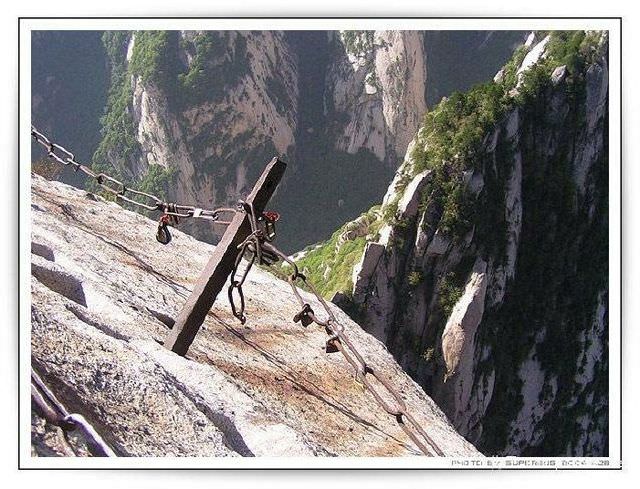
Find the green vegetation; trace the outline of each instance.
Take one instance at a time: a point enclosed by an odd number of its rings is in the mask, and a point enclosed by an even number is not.
[[[422,194],[420,209],[434,208],[439,216],[437,228],[455,241],[459,241],[475,227],[485,254],[495,257],[498,262],[504,259],[506,247],[505,194],[504,189],[512,164],[513,149],[509,141],[499,137],[494,154],[496,162],[487,161],[486,138],[504,123],[505,116],[516,108],[524,110],[535,102],[550,86],[550,74],[559,63],[574,59],[573,65],[580,67],[585,54],[593,50],[585,43],[595,41],[595,36],[581,36],[577,33],[553,32],[549,42],[550,54],[525,74],[517,96],[511,93],[517,82],[516,72],[527,52],[527,48],[519,47],[505,67],[503,80],[499,83],[490,82],[474,87],[466,93],[454,93],[426,114],[411,156],[415,163],[412,174],[407,174],[400,183],[397,198],[382,208],[383,220],[398,230],[406,228],[409,223],[397,220],[397,205],[402,191],[414,175],[426,169],[432,170],[432,175]],[[360,31],[348,31],[341,34],[348,53],[356,54],[372,47],[373,38]],[[486,190],[476,197],[471,195],[466,188],[465,172],[482,171]],[[391,246],[402,248],[404,241],[401,231],[392,240]],[[570,79],[567,83],[570,91],[581,82]]]
[[[548,57],[557,66],[562,65],[566,65],[570,74],[578,73],[584,70],[586,64],[593,62],[598,49],[598,44],[601,37],[600,33],[596,31],[552,31],[550,35],[550,40],[547,47]]]
[[[247,56],[247,43],[243,33],[233,33],[229,31],[208,31],[197,34],[192,43],[183,41],[183,49],[193,51],[193,59],[187,71],[177,73],[177,97],[183,109],[207,101],[214,101],[223,97],[227,90],[235,86],[249,71],[249,60]]]
[[[125,31],[108,31],[103,34],[103,42],[109,59],[111,71],[110,76],[111,80],[104,114],[100,120],[102,138],[92,158],[92,169],[97,172],[105,172],[122,180],[127,163],[135,154],[138,149],[138,144],[134,135],[133,120],[129,106],[132,96],[132,92],[128,77],[128,71],[126,65],[126,53],[129,33]],[[90,183],[90,189],[97,192],[98,188],[94,183]],[[124,182],[128,185],[132,182]]]
[[[564,420],[575,419],[586,407],[584,393],[578,403],[569,408],[574,391],[576,373],[579,368],[575,361],[582,347],[579,333],[593,321],[598,293],[607,288],[608,262],[607,186],[608,182],[606,157],[597,162],[589,178],[591,189],[588,199],[581,198],[575,190],[572,163],[574,146],[584,127],[584,80],[585,64],[594,51],[588,46],[597,38],[579,33],[552,33],[547,58],[530,70],[524,78],[524,86],[516,100],[521,111],[521,141],[532,142],[543,131],[555,131],[558,146],[552,154],[547,154],[549,149],[535,144],[520,144],[523,170],[522,193],[523,218],[517,260],[518,274],[500,308],[486,310],[479,338],[482,343],[490,345],[494,355],[490,365],[480,366],[479,370],[494,367],[497,373],[496,383],[504,387],[495,391],[486,417],[480,448],[484,453],[499,453],[509,440],[509,423],[514,420],[522,402],[520,393],[522,382],[516,372],[533,347],[536,333],[545,331],[544,340],[536,345],[535,354],[543,370],[557,379],[558,387],[553,414],[543,419],[543,429],[547,434],[540,447],[530,447],[525,455],[536,456],[562,453],[571,439],[575,439],[577,426]],[[563,90],[569,111],[562,126],[555,125],[548,117],[549,95],[552,89],[549,74],[559,64],[567,64],[569,75],[562,87],[554,90]],[[605,378],[607,373],[600,373],[597,378]],[[587,394],[598,387],[588,387]]]
[[[345,47],[345,51],[349,54],[354,56],[361,57],[372,51],[374,43],[374,31],[358,30],[352,31],[341,31],[341,39]]]
[[[412,155],[416,172],[429,168],[432,172],[432,176],[425,188],[421,205],[423,209],[432,204],[439,210],[441,217],[438,227],[441,231],[455,239],[461,239],[473,226],[475,199],[466,191],[464,181],[464,171],[473,170],[476,163],[481,161],[484,150],[484,139],[501,119],[512,103],[503,86],[493,83],[489,83],[475,87],[465,94],[455,93],[448,99],[444,100],[430,112],[426,116]]]
[[[177,54],[176,53],[177,33],[170,31],[137,31],[135,35],[134,47],[129,66],[129,73],[141,77],[143,83],[148,84],[152,83],[163,89],[169,89],[173,81],[173,76],[176,65]]]
[[[134,179],[130,171],[130,163],[140,150],[135,134],[131,103],[133,95],[131,76],[140,76],[145,83],[153,83],[165,89],[170,85],[170,74],[173,67],[169,64],[171,48],[177,38],[175,33],[164,31],[138,31],[136,35],[130,64],[126,60],[126,55],[130,33],[125,31],[106,31],[103,36],[103,42],[109,58],[111,70],[111,83],[104,115],[101,119],[102,131],[102,139],[92,159],[92,167],[94,171],[108,173],[128,185],[159,195],[166,195],[175,177],[175,168],[165,169],[158,165],[151,165],[147,174],[140,179]],[[98,186],[92,182],[91,190],[100,192]]]
[[[422,358],[426,363],[428,363],[432,362],[435,358],[435,348],[431,347],[430,347],[423,351]]]
[[[212,58],[216,58],[225,52],[221,40],[217,37],[216,33],[208,32],[199,35],[195,38],[193,44],[195,51],[189,70],[185,73],[180,73],[178,76],[179,85],[184,92],[192,94],[193,101],[200,99],[206,95],[206,87],[208,79],[207,66],[207,61]],[[181,45],[185,50],[189,49],[190,44],[183,40]]]
[[[319,246],[315,245],[303,250],[305,254],[297,263],[299,268],[316,287],[321,295],[329,300],[337,291],[349,296],[353,287],[352,276],[353,269],[362,257],[367,241],[366,236],[364,235],[344,240],[340,245],[341,236],[351,230],[352,223],[348,223],[341,228],[334,232],[330,239]],[[382,223],[377,217],[378,208],[376,207],[362,215],[367,224],[366,235],[372,236],[377,233]],[[326,269],[330,270],[325,279]]]
[[[126,59],[126,52],[129,35],[129,31],[107,31],[102,36],[102,41],[109,61],[111,66],[111,78],[112,80],[120,78],[124,71]]]
[[[491,82],[476,86],[466,93],[454,93],[427,113],[412,155],[415,162],[415,173],[430,168],[434,175],[423,193],[422,209],[432,202],[441,213],[439,229],[457,240],[461,239],[486,212],[487,206],[504,209],[503,202],[491,202],[487,197],[502,199],[503,192],[486,193],[478,199],[472,198],[465,189],[463,178],[464,172],[480,168],[486,177],[497,179],[493,184],[503,185],[507,178],[510,164],[509,157],[512,153],[507,141],[499,141],[501,147],[496,150],[500,165],[493,174],[486,169],[485,154],[486,137],[504,122],[504,115],[517,108],[527,108],[551,86],[550,73],[558,66],[566,63],[570,76],[567,82],[567,90],[572,91],[578,96],[583,84],[581,74],[587,61],[593,58],[594,44],[599,38],[596,33],[587,35],[582,31],[555,31],[550,34],[546,56],[522,75],[522,83],[515,97],[511,92],[517,82],[516,72],[527,52],[525,47],[518,48],[513,57],[505,66],[502,82],[498,83]],[[492,250],[504,249],[504,243],[493,243]],[[496,214],[491,216],[502,222],[503,218]]]
[[[357,30],[355,31],[341,31],[340,36],[345,49],[346,53],[365,60],[364,68],[366,72],[365,82],[378,90],[382,90],[375,73],[374,50],[374,31]]]
[[[140,182],[138,189],[144,192],[150,193],[159,196],[164,196],[173,191],[177,171],[177,167],[169,167],[165,168],[160,165],[151,165],[145,175]]]
[[[103,36],[103,43],[108,56],[111,73],[110,87],[104,114],[101,119],[102,137],[92,160],[93,171],[109,173],[127,184],[162,196],[172,192],[176,169],[153,165],[149,167],[148,173],[137,179],[131,175],[131,162],[139,157],[140,147],[135,135],[132,101],[133,97],[132,79],[139,76],[146,87],[154,87],[164,92],[170,109],[178,113],[191,105],[223,96],[226,90],[235,84],[248,69],[246,41],[242,34],[226,32],[208,32],[196,35],[191,41],[181,39],[177,31],[106,31]],[[186,68],[179,59],[178,52],[181,44],[184,49],[193,51],[193,62]],[[206,173],[219,172],[224,179],[224,169],[217,161],[212,164],[205,162],[199,170]],[[224,141],[224,133],[202,131],[207,139],[202,145],[210,144],[213,137]],[[135,36],[130,62],[126,60],[127,50],[131,35]],[[269,152],[268,159],[276,152],[272,144],[264,144],[264,150]],[[237,36],[233,43],[233,51],[229,52],[229,38],[232,34]],[[235,137],[227,146],[241,144]],[[93,191],[100,190],[95,184],[90,184]]]
[[[408,274],[407,279],[408,284],[412,287],[417,287],[424,279],[423,273],[421,271],[415,270],[413,271]]]
[[[438,290],[438,303],[442,311],[445,318],[449,318],[454,306],[464,293],[464,284],[467,277],[462,280],[454,272],[448,272],[441,280]]]

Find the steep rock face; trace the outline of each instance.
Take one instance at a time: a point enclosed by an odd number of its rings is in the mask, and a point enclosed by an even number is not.
[[[488,454],[531,455],[602,455],[607,453],[607,271],[608,263],[607,34],[589,32],[534,34],[497,76],[495,81],[443,101],[427,117],[376,214],[379,218],[369,223],[354,270],[352,289],[341,291],[341,305],[368,331],[385,343],[401,364],[431,394],[462,434]],[[414,184],[426,172],[430,176],[424,187]],[[311,265],[322,247],[305,258]]]
[[[248,321],[242,326],[233,317],[222,295],[211,310],[185,359],[160,346],[214,247],[177,231],[167,248],[154,241],[155,222],[86,192],[33,175],[32,184],[32,249],[31,363],[69,411],[83,415],[119,456],[407,456],[419,454],[403,431],[354,380],[352,370],[341,354],[325,354],[326,333],[319,328],[304,328],[290,320],[299,308],[288,284],[259,269],[252,270],[245,285]],[[409,410],[447,456],[480,456],[473,446],[457,434],[437,405],[400,368],[383,346],[334,307],[334,312],[366,359],[400,390]],[[72,436],[68,445],[57,429],[47,425],[34,411],[32,418],[32,453],[37,456],[87,454],[82,441]],[[304,292],[305,301],[315,302]]]
[[[327,76],[327,107],[348,119],[337,135],[336,147],[349,153],[355,153],[362,148],[366,148],[395,170],[400,156],[404,153],[426,108],[425,97],[426,75],[423,33],[418,31],[339,31],[334,38],[335,61]]]
[[[275,201],[284,220],[297,223],[295,230],[285,230],[280,237],[284,248],[292,252],[328,236],[331,231],[373,205],[387,186],[425,109],[426,73],[430,68],[440,75],[477,44],[486,45],[484,38],[463,33],[452,40],[458,49],[453,56],[442,59],[426,56],[426,34],[418,31],[294,31],[280,32],[108,31],[102,35],[110,73],[109,94],[102,122],[102,140],[93,157],[93,165],[147,191],[203,207],[234,204],[270,157],[280,155],[291,165]],[[439,93],[446,93],[475,78],[466,71],[437,79]],[[193,228],[187,223],[185,229],[200,238],[215,242],[218,238],[212,229]],[[57,137],[60,142],[77,150],[77,155],[89,154],[95,146],[75,148],[76,138]],[[47,81],[51,70],[46,62],[35,67],[37,82]],[[496,45],[508,44],[513,33],[492,33]],[[491,58],[482,64],[482,70],[493,69],[503,62]],[[368,184],[354,191],[351,181],[366,177]],[[65,49],[71,56],[82,53],[65,43]],[[63,180],[81,185],[72,175],[62,175]],[[93,62],[104,65],[102,53]],[[105,99],[92,97],[92,105]],[[481,71],[476,63],[470,71]],[[99,123],[97,113],[91,125]]]
[[[181,203],[196,203],[203,207],[233,204],[248,192],[266,164],[273,156],[286,155],[293,145],[296,126],[297,75],[295,61],[282,32],[272,31],[250,32],[169,31],[161,32],[107,33],[105,40],[110,49],[112,68],[112,92],[104,131],[105,137],[94,158],[98,165],[110,164],[126,178],[139,182],[150,190],[157,190]],[[211,238],[211,231],[186,226],[196,236]]]
[[[377,194],[386,186],[391,171],[364,145],[350,153],[334,147],[334,114],[325,114],[324,97],[326,71],[338,61],[329,56],[327,33],[309,33],[212,31],[208,32],[162,32],[106,33],[105,41],[112,65],[111,95],[103,122],[104,138],[93,159],[98,169],[117,169],[125,179],[181,202],[196,203],[203,207],[231,205],[245,195],[267,162],[274,156],[279,156],[289,163],[289,169],[273,204],[279,207],[284,220],[297,223],[297,229],[282,234],[283,247],[292,251],[327,235],[328,231],[371,205]],[[358,192],[347,191],[345,182],[366,172],[371,184]],[[212,229],[190,226],[187,222],[185,230],[202,239],[217,241]],[[322,220],[309,220],[308,215],[323,215]]]
[[[484,80],[507,59],[508,48],[521,33],[514,32],[436,31],[367,31],[205,32],[111,31],[103,33],[41,32],[33,34],[33,122],[86,162],[94,155],[94,166],[154,193],[202,206],[234,203],[269,158],[279,153],[291,165],[274,203],[286,221],[296,223],[295,230],[284,229],[280,237],[282,246],[292,252],[328,236],[333,230],[372,206],[386,189],[425,110],[425,92],[442,96]],[[84,183],[76,172],[46,167],[47,175],[78,186]],[[217,241],[212,229],[185,227],[200,238]],[[354,189],[350,182],[366,177],[367,185]],[[33,161],[42,159],[40,148],[34,147]],[[108,87],[110,91],[103,117],[99,120]],[[97,148],[102,125],[102,143]]]

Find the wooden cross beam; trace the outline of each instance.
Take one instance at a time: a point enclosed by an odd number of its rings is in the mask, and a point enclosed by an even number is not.
[[[234,266],[236,258],[240,251],[238,247],[247,237],[251,232],[251,227],[247,213],[238,212],[228,226],[221,240],[215,249],[209,261],[198,279],[196,284],[178,316],[172,329],[164,343],[165,347],[182,356],[185,355],[204,321],[218,294],[222,290]],[[252,205],[256,215],[260,215],[274,192],[283,175],[287,165],[277,158],[273,158],[261,175],[245,202]]]

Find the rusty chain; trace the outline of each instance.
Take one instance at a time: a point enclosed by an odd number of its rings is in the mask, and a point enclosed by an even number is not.
[[[293,318],[294,322],[300,322],[305,328],[313,323],[324,328],[329,337],[326,342],[325,351],[329,353],[340,352],[355,371],[355,379],[363,385],[372,395],[376,401],[387,413],[391,415],[425,456],[445,456],[442,451],[411,414],[407,412],[406,405],[400,394],[385,377],[366,361],[346,334],[344,326],[339,323],[325,300],[299,270],[295,262],[272,244],[275,234],[275,222],[278,216],[274,213],[264,213],[260,216],[256,216],[251,206],[241,202],[240,207],[248,216],[253,232],[237,247],[240,251],[230,278],[228,293],[233,315],[243,323],[247,320],[244,314],[245,303],[242,286],[252,266],[256,263],[269,266],[281,259],[291,267],[293,271],[287,279],[301,308]],[[317,316],[308,302],[304,300],[297,285],[299,280],[321,305],[327,318],[323,320]],[[240,261],[248,256],[248,263],[239,281],[235,279]],[[371,380],[377,381],[392,398],[395,404],[390,404]],[[233,290],[238,290],[241,307],[237,308],[233,298]]]
[[[238,206],[240,210],[246,213],[249,219],[252,231],[248,237],[237,248],[241,251],[237,256],[230,277],[230,285],[228,289],[228,296],[233,315],[243,324],[247,321],[244,314],[245,306],[244,294],[242,288],[250,270],[256,261],[261,264],[270,266],[278,261],[277,255],[264,249],[263,244],[265,240],[270,241],[275,238],[275,222],[279,219],[279,215],[272,211],[265,212],[260,216],[256,216],[252,205],[241,201]],[[236,279],[240,263],[247,254],[250,254],[249,262],[239,280]],[[237,290],[241,305],[237,308],[233,296],[233,290]]]
[[[31,396],[33,407],[47,422],[59,427],[63,430],[65,438],[68,443],[67,432],[78,431],[84,436],[90,452],[95,456],[106,457],[113,457],[117,456],[109,446],[82,415],[75,413],[69,413],[63,405],[56,397],[46,385],[36,371],[32,367],[31,374]]]
[[[391,415],[425,456],[445,456],[442,451],[406,409],[406,404],[396,389],[375,368],[368,364],[345,333],[344,326],[340,324],[324,299],[300,271],[294,261],[272,244],[275,234],[275,222],[279,219],[277,213],[265,212],[257,217],[252,206],[240,201],[238,209],[222,208],[211,210],[165,202],[152,194],[128,187],[117,179],[103,173],[95,173],[88,167],[76,161],[74,154],[62,146],[53,142],[32,126],[30,135],[47,150],[47,156],[66,166],[71,165],[75,172],[79,170],[95,180],[100,187],[118,199],[149,211],[162,211],[156,238],[165,245],[171,240],[167,225],[176,225],[181,218],[200,218],[226,225],[231,222],[218,219],[224,213],[246,212],[253,232],[237,247],[240,251],[231,274],[228,295],[233,315],[244,324],[246,320],[244,295],[242,287],[252,266],[256,263],[269,266],[281,260],[293,268],[293,272],[287,279],[301,308],[293,319],[306,327],[313,323],[324,328],[329,336],[325,348],[327,353],[340,352],[355,371],[355,378],[369,391],[380,406]],[[115,454],[81,415],[68,413],[32,369],[32,400],[46,420],[66,430],[80,429],[85,435],[93,452],[102,456],[115,456]],[[323,320],[316,315],[309,303],[304,300],[297,285],[299,280],[321,305],[327,317]],[[392,398],[395,404],[390,404],[371,381],[376,380]],[[248,264],[240,278],[236,279],[240,262],[248,256]],[[238,308],[232,295],[235,289],[241,302]],[[146,202],[126,197],[126,193],[143,198]]]
[[[199,208],[191,205],[184,205],[166,202],[152,194],[128,187],[122,182],[115,178],[104,173],[96,173],[91,168],[76,161],[75,155],[64,147],[52,141],[35,127],[31,125],[31,137],[46,149],[48,157],[66,166],[71,165],[75,172],[80,171],[97,182],[98,186],[114,198],[148,211],[160,211],[164,214],[160,217],[156,239],[163,244],[168,244],[171,240],[171,235],[168,229],[169,225],[176,226],[181,218],[197,218],[212,221],[216,224],[225,225],[231,224],[229,219],[223,220],[219,218],[225,214],[235,214],[236,209],[224,207],[211,210]],[[129,198],[127,194],[139,199]]]

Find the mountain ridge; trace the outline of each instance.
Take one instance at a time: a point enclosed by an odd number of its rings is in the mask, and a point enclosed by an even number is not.
[[[428,113],[381,205],[335,232],[333,240],[304,250],[300,265],[312,279],[323,280],[325,293],[386,344],[404,368],[435,398],[459,430],[486,453],[507,455],[606,454],[607,410],[607,92],[607,38],[605,32],[554,32],[533,34],[491,82],[451,96]],[[560,419],[578,419],[563,425]]]

